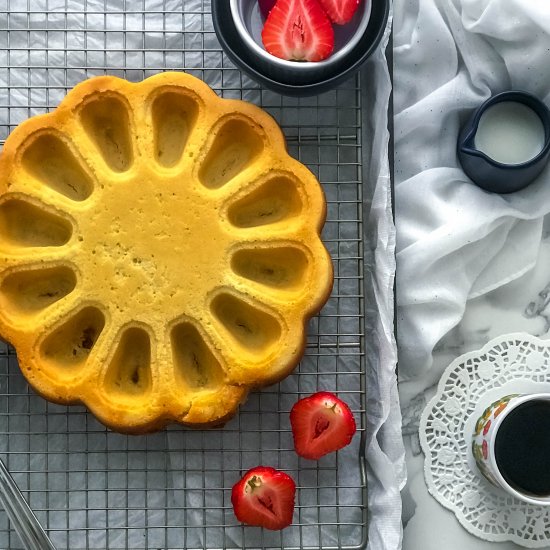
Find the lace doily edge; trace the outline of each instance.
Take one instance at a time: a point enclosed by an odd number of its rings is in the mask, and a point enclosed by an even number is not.
[[[419,436],[421,448],[424,455],[424,478],[428,492],[439,504],[454,514],[462,527],[470,534],[476,538],[490,542],[511,542],[525,548],[548,548],[550,539],[543,539],[539,541],[525,539],[509,533],[499,534],[486,533],[478,529],[464,517],[463,510],[447,499],[438,491],[433,479],[432,465],[433,465],[431,452],[426,435],[426,430],[430,413],[441,398],[448,380],[457,367],[471,359],[487,352],[498,345],[514,340],[520,340],[527,343],[541,346],[550,347],[550,341],[541,339],[530,334],[518,332],[499,336],[493,339],[479,349],[468,352],[456,358],[444,371],[439,381],[435,395],[430,399],[421,415],[419,426]]]

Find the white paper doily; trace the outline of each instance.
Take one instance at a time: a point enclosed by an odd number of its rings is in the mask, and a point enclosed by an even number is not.
[[[550,341],[544,341],[527,334],[512,334],[493,339],[483,349],[460,356],[447,368],[440,381],[437,393],[424,410],[420,424],[420,439],[425,458],[425,477],[430,494],[444,506],[454,512],[461,524],[473,535],[489,541],[511,541],[524,547],[535,548],[549,547],[550,541],[550,509],[525,503],[516,499],[488,482],[478,471],[471,450],[471,436],[476,421],[485,408],[500,397],[514,393],[550,392]]]

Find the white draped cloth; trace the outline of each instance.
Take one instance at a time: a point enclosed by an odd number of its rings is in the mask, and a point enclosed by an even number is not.
[[[534,267],[541,238],[543,217],[550,211],[550,172],[547,167],[534,183],[522,191],[508,195],[490,194],[476,187],[462,171],[456,155],[457,134],[472,111],[493,94],[512,89],[528,90],[550,105],[550,1],[540,0],[397,0],[395,7],[394,43],[395,167],[397,245],[397,282],[399,373],[401,380],[412,380],[428,371],[432,364],[432,351],[440,339],[461,320],[467,301],[487,293],[521,276]]]

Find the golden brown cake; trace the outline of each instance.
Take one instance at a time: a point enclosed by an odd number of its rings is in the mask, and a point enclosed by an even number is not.
[[[95,77],[76,86],[54,112],[29,119],[11,133],[0,156],[0,335],[15,346],[22,371],[33,388],[48,400],[60,403],[84,403],[104,424],[118,431],[139,433],[159,429],[171,421],[193,426],[219,425],[233,415],[250,390],[278,381],[289,374],[301,358],[305,344],[305,322],[324,305],[332,285],[331,260],[320,239],[326,208],[321,187],[309,170],[287,154],[283,134],[273,119],[260,109],[246,102],[221,99],[201,81],[183,73],[163,73],[136,84],[113,77]]]

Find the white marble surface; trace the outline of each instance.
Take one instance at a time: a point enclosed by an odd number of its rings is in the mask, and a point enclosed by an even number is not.
[[[545,0],[395,0],[394,36],[395,182],[396,223],[398,236],[397,273],[398,337],[401,382],[400,393],[409,481],[403,491],[403,549],[408,550],[461,550],[518,548],[512,543],[487,543],[467,533],[452,514],[428,494],[423,471],[424,461],[418,438],[419,419],[445,368],[461,354],[478,349],[497,335],[523,331],[550,340],[550,220],[546,220],[541,239],[541,217],[550,215],[550,166],[529,189],[507,196],[488,194],[476,189],[462,171],[456,156],[456,138],[467,116],[489,96],[510,89],[528,90],[550,105],[550,72],[548,63],[550,48],[550,4]]]
[[[403,417],[403,432],[407,454],[408,482],[403,492],[403,550],[487,550],[491,548],[506,550],[520,548],[512,543],[492,543],[478,539],[467,532],[459,523],[452,512],[442,507],[428,492],[424,477],[424,457],[420,448],[418,433],[420,415],[428,402],[435,393],[436,386],[443,371],[458,356],[481,347],[494,337],[511,332],[526,332],[546,339],[550,339],[550,218],[546,217],[545,224],[536,267],[520,278],[486,295],[468,302],[464,316],[460,324],[443,338],[434,352],[434,365],[425,375],[413,381],[400,383],[400,394]]]

